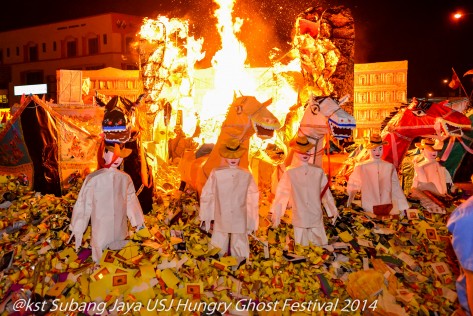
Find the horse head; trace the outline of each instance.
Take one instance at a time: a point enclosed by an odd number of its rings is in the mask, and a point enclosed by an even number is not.
[[[300,124],[299,132],[310,138],[315,139],[321,138],[330,132],[335,138],[341,139],[350,137],[352,131],[356,126],[354,117],[349,114],[339,106],[348,100],[348,96],[341,98],[340,101],[330,96],[317,96],[311,95],[305,105],[305,111]]]
[[[105,109],[102,124],[102,128],[106,142],[124,143],[130,140],[135,117],[135,108],[139,103],[142,97],[142,94],[134,103],[127,98],[119,96],[114,96],[105,104],[102,102],[96,102],[100,105],[104,105]]]
[[[222,126],[222,130],[236,138],[243,140],[249,139],[254,134],[263,139],[267,139],[272,137],[275,130],[279,129],[281,126],[278,120],[266,107],[272,102],[272,98],[262,103],[257,100],[254,96],[241,96],[234,99],[228,110],[225,122]]]

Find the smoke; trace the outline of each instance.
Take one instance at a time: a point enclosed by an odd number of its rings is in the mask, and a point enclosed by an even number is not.
[[[279,35],[276,27],[275,26],[274,20],[270,19],[266,15],[259,13],[261,12],[250,14],[255,11],[254,8],[256,2],[248,3],[250,2],[243,3],[236,8],[236,15],[245,17],[240,34],[237,35],[240,41],[244,43],[248,51],[247,63],[252,67],[270,66],[269,52],[275,47],[283,50],[285,46],[288,46]],[[287,32],[290,33],[290,27]]]

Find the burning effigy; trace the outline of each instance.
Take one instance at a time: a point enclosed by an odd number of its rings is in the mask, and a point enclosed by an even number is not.
[[[459,273],[445,224],[448,214],[467,197],[460,190],[445,210],[445,214],[429,212],[418,201],[410,199],[405,216],[372,214],[356,203],[347,207],[346,189],[325,175],[321,167],[331,139],[348,139],[356,124],[351,112],[353,81],[354,23],[349,10],[341,6],[331,7],[315,6],[301,13],[295,22],[290,51],[279,58],[273,58],[271,67],[251,68],[246,63],[246,48],[236,35],[244,20],[232,17],[233,1],[218,1],[215,15],[222,46],[213,58],[211,69],[196,70],[195,64],[204,57],[202,39],[195,39],[190,33],[188,23],[184,19],[161,17],[144,20],[136,45],[144,95],[137,103],[118,95],[104,100],[99,123],[86,128],[75,119],[55,115],[65,141],[58,167],[74,176],[60,197],[32,191],[22,176],[0,176],[0,207],[6,210],[0,218],[2,264],[0,278],[0,313],[46,314],[61,315],[66,313],[136,315],[293,315],[301,314],[351,315],[355,314],[406,315],[452,314],[458,307],[454,279]],[[144,216],[144,226],[137,230],[120,226],[120,247],[106,249],[92,260],[93,230],[83,222],[77,250],[69,242],[72,210],[79,197],[86,172],[72,173],[73,167],[95,164],[102,131],[104,140],[128,146],[135,141],[135,157],[131,164],[145,187],[153,180],[151,209]],[[404,116],[419,121],[435,108],[439,111],[429,122],[428,132],[468,128],[463,116],[448,112],[441,105],[421,103],[401,109],[382,134],[384,141],[415,137],[401,134],[418,128],[396,129]],[[251,225],[234,237],[221,234],[215,219],[228,223],[230,216],[202,211],[201,197],[208,202],[215,195],[241,196],[247,187],[249,205],[233,205],[239,209],[252,209]],[[319,184],[304,176],[304,190],[292,191],[299,203],[284,199],[284,209],[271,214],[271,206],[275,196],[269,181],[231,182],[234,171],[227,160],[239,157],[239,168],[251,170],[237,173],[246,180],[274,177],[276,170],[289,170],[281,187],[302,185],[294,174],[317,175]],[[323,233],[323,238],[313,239],[300,216],[294,222],[294,209],[314,187],[317,214],[315,227]],[[385,151],[396,167],[409,146],[391,141]],[[210,174],[212,190],[201,193]],[[48,109],[52,106],[34,97],[35,104]],[[298,148],[298,162],[292,159],[291,148]],[[291,195],[280,188],[279,199]],[[330,210],[329,215],[321,212],[325,203]],[[246,249],[236,249],[243,240]],[[86,144],[89,149],[84,151],[80,144]]]

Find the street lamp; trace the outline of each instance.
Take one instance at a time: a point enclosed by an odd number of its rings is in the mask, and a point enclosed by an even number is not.
[[[472,12],[465,13],[460,11],[457,12],[453,14],[453,18],[456,20],[460,20],[463,17],[467,15],[469,15],[473,14]]]
[[[442,81],[444,85],[443,84],[445,92],[445,96],[448,98],[449,93],[449,89],[448,85],[449,81],[448,79],[443,79],[443,81]]]

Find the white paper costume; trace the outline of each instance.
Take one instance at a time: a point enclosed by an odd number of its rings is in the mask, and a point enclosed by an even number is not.
[[[119,150],[109,151],[103,155],[108,166],[100,169],[88,175],[84,182],[73,210],[70,228],[75,239],[76,252],[82,243],[83,234],[87,228],[90,218],[92,231],[91,235],[92,257],[95,262],[99,262],[103,251],[109,244],[124,240],[127,236],[128,230],[127,217],[133,227],[141,227],[144,223],[144,216],[139,202],[136,196],[133,183],[129,175],[117,169],[128,152]]]
[[[374,135],[370,138],[370,142],[366,147],[371,150],[370,154],[371,158],[364,162],[355,165],[353,173],[350,176],[347,185],[347,192],[349,196],[348,202],[348,206],[350,206],[356,192],[361,191],[361,206],[365,211],[373,213],[373,207],[379,205],[394,204],[390,214],[395,214],[399,211],[403,211],[408,209],[409,205],[400,185],[396,169],[393,164],[382,160],[382,145],[386,144],[379,135]]]
[[[281,218],[284,214],[289,203],[292,205],[292,222],[294,229],[294,239],[296,243],[306,246],[310,243],[317,245],[326,245],[328,242],[324,226],[322,203],[329,217],[333,217],[334,222],[338,215],[338,212],[332,195],[329,188],[326,188],[328,180],[322,169],[313,165],[308,165],[308,159],[312,154],[308,153],[315,147],[304,137],[297,137],[290,145],[295,150],[296,155],[299,159],[296,165],[290,166],[281,178],[278,184],[274,200],[271,208],[273,227],[279,226]],[[321,194],[324,189],[325,191],[321,199]]]
[[[432,193],[443,196],[447,194],[447,184],[453,185],[452,179],[447,169],[438,163],[436,159],[437,158],[438,150],[434,146],[435,142],[429,143],[429,140],[423,140],[415,146],[423,150],[423,155],[424,159],[414,164],[414,175],[412,187],[422,190],[434,191]],[[431,183],[430,187],[426,186]]]
[[[205,229],[209,232],[211,220],[214,221],[212,237],[211,243],[221,249],[220,254],[221,256],[227,252],[229,242],[230,240],[230,255],[238,257],[249,258],[249,244],[247,234],[257,230],[259,223],[259,207],[258,203],[259,197],[259,193],[258,188],[250,172],[242,168],[238,167],[239,159],[245,151],[240,145],[238,141],[232,139],[220,149],[220,155],[225,158],[229,166],[224,166],[213,169],[202,190],[200,201],[200,220],[205,223]]]

